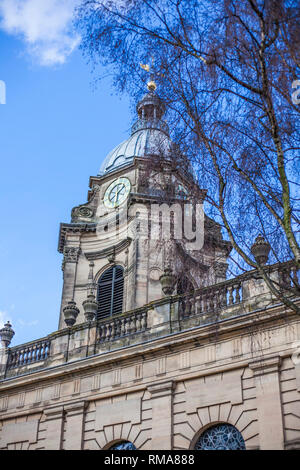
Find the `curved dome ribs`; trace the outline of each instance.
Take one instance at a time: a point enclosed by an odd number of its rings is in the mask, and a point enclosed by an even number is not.
[[[169,135],[169,129],[167,123],[161,119],[165,111],[165,105],[153,91],[149,91],[137,105],[138,120],[132,127],[131,132],[131,136],[112,150],[108,155],[101,166],[100,175],[116,170],[132,162],[135,157],[143,157],[151,155],[159,155],[166,152],[170,149],[171,143]]]

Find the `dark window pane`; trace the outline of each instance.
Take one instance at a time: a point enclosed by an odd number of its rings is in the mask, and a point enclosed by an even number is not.
[[[98,311],[97,315],[98,319],[117,314],[122,313],[123,301],[123,291],[124,285],[123,268],[120,266],[112,266],[103,273],[98,282],[97,301],[98,299]]]

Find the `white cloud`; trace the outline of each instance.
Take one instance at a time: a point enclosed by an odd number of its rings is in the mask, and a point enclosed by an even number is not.
[[[0,328],[2,328],[7,321],[10,321],[11,323],[11,319],[10,317],[7,313],[7,312],[4,311],[0,311]]]
[[[17,320],[18,324],[22,327],[26,327],[35,326],[39,323],[37,320],[29,321],[29,322],[24,320],[20,318]]]
[[[41,65],[50,66],[58,64],[63,64],[79,43],[80,39],[79,35],[72,31],[72,21],[75,7],[82,2],[79,0],[0,0],[0,28],[9,34],[17,35],[25,42],[27,52]]]

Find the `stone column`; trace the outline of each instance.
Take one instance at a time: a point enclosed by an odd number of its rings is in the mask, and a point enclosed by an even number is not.
[[[174,385],[173,381],[168,381],[149,386],[148,389],[151,395],[152,400],[152,450],[171,450],[173,447],[173,385]]]
[[[276,356],[277,357],[265,358],[261,360],[252,362],[249,366],[253,371],[256,388],[256,396],[259,431],[260,450],[279,450],[284,449],[284,438],[283,421],[281,399],[281,395],[279,375],[280,357]]]
[[[63,406],[56,406],[43,410],[46,417],[46,433],[45,440],[46,450],[61,450],[62,445],[63,423],[64,412],[63,411]]]
[[[63,309],[67,302],[73,299],[74,293],[74,287],[76,275],[76,270],[80,249],[79,247],[70,247],[64,246],[64,257],[62,266],[64,283],[63,284],[62,297],[60,318],[59,325],[59,330],[66,327],[64,320]]]
[[[66,413],[66,429],[64,439],[64,450],[81,450],[83,445],[84,416],[85,408],[86,403],[83,401],[74,403],[63,406]],[[76,430],[76,432],[73,431]]]

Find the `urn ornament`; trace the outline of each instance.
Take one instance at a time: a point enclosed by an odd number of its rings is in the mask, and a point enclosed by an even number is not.
[[[68,327],[72,327],[75,324],[77,317],[79,313],[79,309],[77,308],[76,303],[72,300],[67,303],[67,305],[63,308],[64,318],[65,322]]]
[[[262,265],[266,264],[270,250],[270,245],[264,238],[261,234],[259,234],[251,248],[251,251],[257,263]]]
[[[2,346],[3,346],[6,348],[8,347],[11,342],[12,338],[13,337],[15,333],[9,321],[7,321],[2,329],[0,329],[0,338]]]
[[[175,275],[172,273],[172,269],[170,268],[165,268],[163,273],[160,277],[159,279],[162,287],[163,293],[166,295],[172,295],[173,292],[175,287],[176,279]]]
[[[87,295],[87,299],[82,303],[86,320],[87,321],[92,321],[94,320],[97,313],[98,306],[98,302],[95,300],[95,296],[92,292]]]

